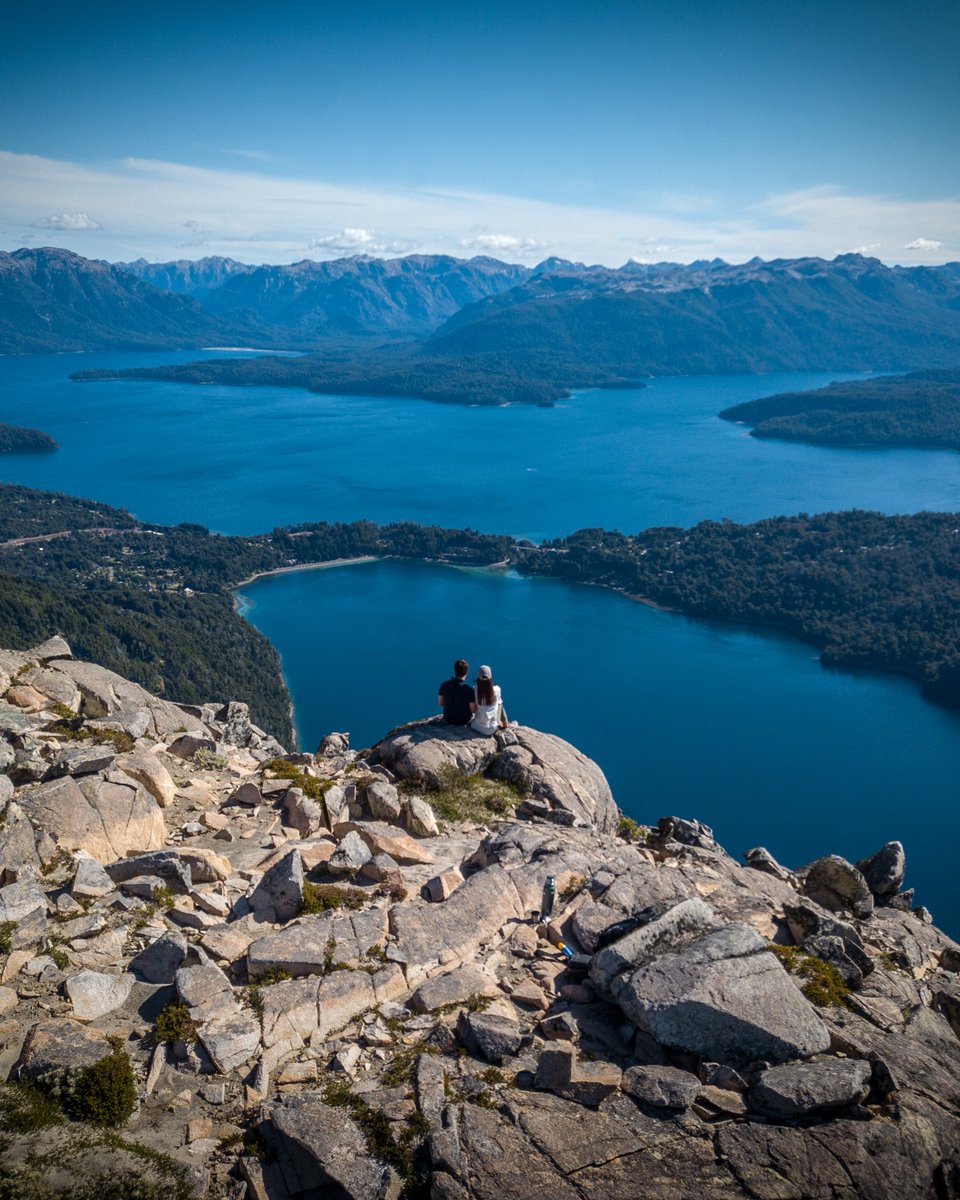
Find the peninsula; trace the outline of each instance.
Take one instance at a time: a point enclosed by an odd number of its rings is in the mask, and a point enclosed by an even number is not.
[[[47,434],[39,430],[0,423],[0,453],[24,453],[43,452],[55,450],[59,447],[55,440]]]
[[[834,383],[824,388],[802,393],[783,393],[732,406],[719,414],[723,419],[750,424],[753,437],[805,442],[819,445],[923,448],[960,450],[960,370],[924,370],[903,375]]]

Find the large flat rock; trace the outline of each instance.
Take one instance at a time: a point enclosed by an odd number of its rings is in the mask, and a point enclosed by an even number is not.
[[[762,938],[749,925],[731,924],[703,934],[676,949],[655,954],[627,976],[616,990],[617,1003],[632,1022],[662,1045],[710,1060],[738,1066],[762,1059],[775,1064],[828,1050],[831,1036],[814,1009],[791,980]]]
[[[507,921],[520,919],[525,915],[521,899],[508,872],[497,866],[491,866],[471,876],[441,905],[412,906],[408,904],[396,905],[390,911],[390,930],[395,935],[408,966],[408,976],[437,963],[442,952],[447,952],[450,961],[462,961],[471,956],[483,942],[489,941]]]
[[[278,1140],[282,1149],[279,1159],[287,1194],[293,1197],[316,1197],[327,1195],[360,1200],[386,1200],[397,1195],[400,1183],[390,1168],[370,1155],[364,1134],[343,1109],[330,1107],[315,1097],[305,1095],[288,1098],[273,1105],[269,1114],[272,1127],[268,1132],[271,1141]]]
[[[470,729],[446,725],[437,718],[398,727],[373,748],[373,757],[403,779],[419,779],[429,785],[438,783],[451,769],[470,774],[480,774],[515,784],[526,796],[529,809],[565,824],[594,827],[603,832],[614,832],[620,816],[601,768],[570,744],[557,736],[522,726],[491,736],[479,734]]]
[[[153,796],[130,777],[112,773],[106,779],[96,774],[75,781],[70,776],[40,784],[21,798],[21,806],[35,828],[48,834],[58,847],[67,850],[83,850],[102,863],[109,863],[124,857],[129,851],[151,851],[163,846],[166,834],[162,812]]]
[[[323,974],[332,967],[359,966],[371,948],[382,947],[386,933],[386,915],[383,909],[371,909],[355,913],[337,914],[331,912],[299,919],[287,925],[281,930],[267,934],[251,943],[246,953],[250,978],[255,980],[271,969],[282,969],[294,977]]]

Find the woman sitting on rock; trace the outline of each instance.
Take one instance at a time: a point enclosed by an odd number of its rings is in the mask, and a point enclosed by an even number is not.
[[[471,727],[479,733],[491,735],[499,728],[506,728],[508,723],[502,702],[500,686],[493,684],[490,666],[482,665],[478,669],[475,686],[476,702],[476,711],[471,721]]]

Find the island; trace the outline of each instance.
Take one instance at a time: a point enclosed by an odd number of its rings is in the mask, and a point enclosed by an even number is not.
[[[44,432],[35,429],[0,423],[0,453],[46,452],[58,449],[58,445],[54,439]]]
[[[948,449],[960,451],[960,370],[926,370],[900,375],[834,383],[814,391],[778,394],[729,407],[719,414],[723,419],[752,425],[751,436],[832,446]]]

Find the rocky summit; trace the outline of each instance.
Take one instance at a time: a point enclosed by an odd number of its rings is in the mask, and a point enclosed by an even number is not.
[[[831,854],[791,871],[758,846],[736,862],[698,820],[666,816],[641,826],[620,815],[600,768],[558,737],[522,726],[487,737],[426,720],[399,726],[371,749],[351,750],[347,733],[328,734],[314,753],[286,753],[235,700],[190,707],[159,699],[107,670],[75,659],[59,637],[26,652],[0,650],[0,1195],[36,1197],[248,1197],[252,1200],[460,1200],[748,1197],[760,1200],[960,1198],[960,949],[903,890],[903,847],[866,845],[857,864]]]

